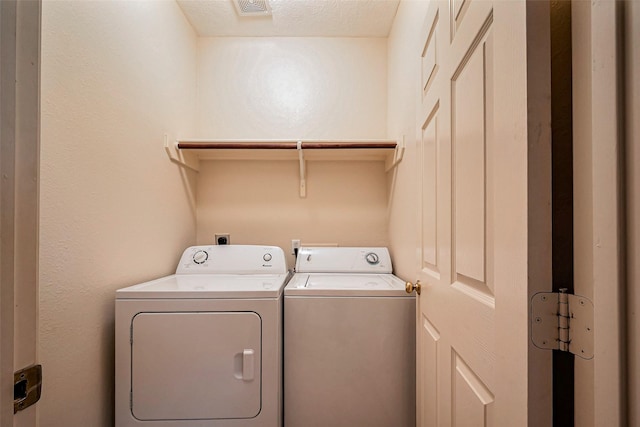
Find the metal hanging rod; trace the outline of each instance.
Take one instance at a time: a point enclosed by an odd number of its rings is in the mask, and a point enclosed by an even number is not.
[[[291,140],[287,141],[253,140],[246,140],[230,141],[222,140],[218,141],[204,140],[180,140],[175,144],[178,149],[194,150],[201,149],[287,149],[295,150],[301,148],[304,149],[395,149],[398,142],[386,140],[358,140],[334,141],[312,140],[305,141]]]

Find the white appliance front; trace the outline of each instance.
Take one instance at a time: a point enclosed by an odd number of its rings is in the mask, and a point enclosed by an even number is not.
[[[252,262],[266,265],[274,274],[265,274],[254,266],[240,274],[231,274],[225,261],[205,267],[200,263],[184,272],[188,262],[202,261],[205,256],[200,251],[205,250],[209,260],[232,257],[233,250],[226,246],[224,255],[214,247],[187,248],[176,274],[116,291],[116,426],[217,427],[227,426],[278,427],[282,426],[282,294],[287,277],[282,249],[270,247],[255,247],[255,253],[247,255],[247,247],[242,247],[242,256],[255,258]],[[266,254],[280,258],[283,264],[275,269],[261,258]],[[214,268],[224,268],[225,274],[215,274]]]
[[[386,248],[302,248],[298,254],[296,273],[285,288],[284,359],[285,427],[351,427],[356,426],[379,427],[415,427],[415,298],[405,292],[403,281],[391,274],[391,261]]]
[[[132,323],[132,365],[131,369],[132,383],[131,410],[134,417],[143,421],[166,420],[225,419],[237,418],[248,419],[256,417],[261,411],[260,391],[261,387],[261,330],[260,317],[254,312],[146,312],[136,314]],[[193,336],[195,331],[206,331],[206,337]],[[219,364],[213,361],[226,361]]]

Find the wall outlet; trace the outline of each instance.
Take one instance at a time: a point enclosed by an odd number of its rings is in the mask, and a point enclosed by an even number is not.
[[[300,247],[301,243],[299,239],[294,239],[292,240],[291,241],[291,254],[293,255],[297,255],[297,251]]]
[[[221,233],[219,234],[215,234],[215,244],[218,245],[227,245],[231,244],[230,239],[230,234],[228,233]]]

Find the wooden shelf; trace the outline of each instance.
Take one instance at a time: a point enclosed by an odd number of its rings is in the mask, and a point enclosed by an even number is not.
[[[386,171],[392,169],[401,161],[404,151],[404,143],[393,140],[372,139],[362,140],[255,140],[191,139],[181,139],[170,145],[166,134],[164,148],[172,161],[194,171],[199,171],[199,160],[298,160],[300,165],[300,197],[306,197],[306,161],[384,161]]]

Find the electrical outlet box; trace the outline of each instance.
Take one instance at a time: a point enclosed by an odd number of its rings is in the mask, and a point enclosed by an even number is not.
[[[228,233],[221,233],[219,234],[215,234],[215,244],[218,245],[227,245],[231,244],[230,239],[230,234]]]
[[[301,243],[299,239],[292,239],[291,242],[291,254],[295,256],[298,248],[299,250]]]

